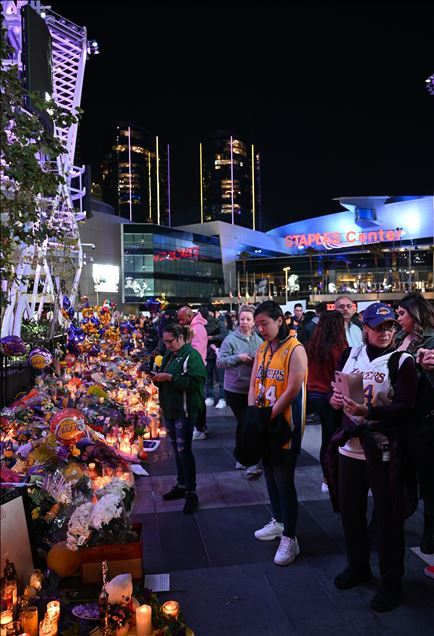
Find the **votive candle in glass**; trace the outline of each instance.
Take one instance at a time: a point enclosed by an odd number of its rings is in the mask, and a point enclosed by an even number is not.
[[[56,636],[58,630],[58,626],[60,617],[60,602],[57,600],[52,600],[47,605],[47,613],[52,623],[53,636]]]
[[[175,601],[168,601],[163,604],[161,608],[164,613],[168,616],[170,616],[174,618],[178,618],[179,608],[179,603]]]
[[[13,619],[13,610],[11,609],[7,609],[0,612],[0,624],[1,636],[6,636],[6,626],[11,623],[12,623]]]
[[[21,621],[22,625],[22,629],[31,636],[38,636],[38,608],[35,606],[29,605],[24,607],[20,610],[19,617]]]

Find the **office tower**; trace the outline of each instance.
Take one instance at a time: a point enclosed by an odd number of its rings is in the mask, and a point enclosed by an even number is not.
[[[210,136],[206,141],[200,144],[199,151],[200,175],[200,198],[201,222],[218,220],[259,230],[261,229],[260,157],[253,144],[249,144],[227,132],[219,131]]]
[[[135,222],[171,226],[170,193],[170,149],[168,143],[163,143],[158,136],[153,136],[141,127],[121,121],[116,127],[112,143],[111,152],[104,157],[102,169],[102,188],[104,200],[114,206],[118,215]]]

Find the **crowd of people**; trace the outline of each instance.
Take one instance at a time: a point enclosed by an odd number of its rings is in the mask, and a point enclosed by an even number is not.
[[[381,302],[373,303],[358,315],[354,301],[348,296],[338,297],[331,312],[323,302],[306,315],[301,304],[294,308],[294,316],[283,314],[281,307],[271,299],[256,306],[242,304],[236,314],[219,312],[212,305],[195,311],[189,306],[161,314],[147,325],[150,339],[164,355],[160,368],[155,369],[154,381],[160,392],[160,403],[175,456],[178,482],[162,497],[166,500],[184,499],[184,513],[191,514],[198,509],[193,441],[208,438],[207,409],[229,406],[235,415],[236,427],[234,438],[236,469],[245,470],[246,479],[265,477],[272,514],[271,520],[253,533],[257,540],[280,540],[273,562],[282,566],[292,564],[301,550],[297,538],[297,496],[294,479],[306,418],[307,403],[321,424],[320,460],[323,476],[321,491],[329,493],[333,508],[341,514],[348,565],[335,579],[336,588],[348,589],[372,578],[369,555],[368,492],[372,491],[374,506],[371,523],[376,528],[381,585],[370,606],[377,611],[389,611],[401,603],[401,581],[404,571],[404,522],[417,508],[419,494],[424,505],[424,527],[420,548],[426,554],[434,553],[434,307],[418,293],[406,294],[395,309]],[[426,567],[425,573],[434,579],[434,567]]]

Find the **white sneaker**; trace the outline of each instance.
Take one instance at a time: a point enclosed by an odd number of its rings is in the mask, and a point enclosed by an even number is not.
[[[202,440],[206,439],[207,435],[204,431],[198,431],[195,427],[194,429],[192,439],[193,440]]]
[[[245,470],[246,468],[247,467],[237,461],[236,464],[235,468],[238,470]]]
[[[284,528],[283,523],[279,523],[272,517],[271,521],[262,528],[254,532],[254,536],[259,540],[267,541],[282,537]]]
[[[274,564],[281,566],[285,566],[293,563],[300,552],[300,549],[296,538],[292,539],[282,535],[281,540],[274,559]]]
[[[246,468],[246,478],[251,480],[259,478],[262,474],[262,469],[258,466],[260,465],[253,465]]]
[[[214,399],[210,397],[208,398],[206,398],[205,403],[206,406],[209,407],[214,406]]]
[[[329,493],[329,488],[328,486],[324,481],[321,486],[321,492],[327,494]]]
[[[226,407],[226,400],[221,398],[220,398],[218,402],[215,407],[217,409],[222,409]]]

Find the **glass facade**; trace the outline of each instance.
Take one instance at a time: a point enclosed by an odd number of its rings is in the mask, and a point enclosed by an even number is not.
[[[284,297],[286,281],[283,267],[290,266],[288,292],[298,297],[307,297],[311,294],[319,295],[347,293],[361,294],[376,292],[387,294],[394,293],[403,293],[416,289],[423,292],[433,291],[434,252],[422,240],[419,245],[415,244],[400,247],[395,249],[376,245],[370,250],[361,249],[352,251],[338,250],[322,253],[312,249],[305,250],[303,255],[277,258],[254,258],[254,253],[244,262],[236,263],[242,296],[246,290],[252,295],[263,287],[266,295]]]
[[[232,136],[228,133],[218,133],[213,137],[207,140],[203,145],[202,159],[203,215],[205,222],[216,220],[232,223],[232,211],[234,224],[261,230],[261,220],[260,163],[259,154],[254,151],[254,147]]]
[[[105,156],[102,169],[102,190],[104,200],[113,205],[118,215],[135,222],[154,223],[165,225],[170,225],[170,194],[169,147],[160,140],[138,127],[125,123],[121,123],[116,128],[112,144],[111,153]]]
[[[173,303],[206,302],[215,297],[222,296],[224,291],[223,274],[219,238],[199,235],[166,227],[138,224],[122,225],[123,239],[123,294],[125,303],[143,303],[147,298],[164,296]]]

